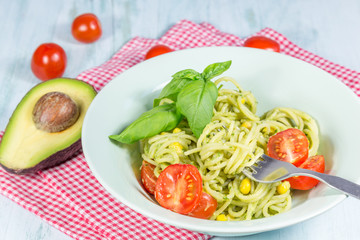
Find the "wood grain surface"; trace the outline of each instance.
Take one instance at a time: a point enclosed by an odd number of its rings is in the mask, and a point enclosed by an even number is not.
[[[193,0],[135,0],[103,1],[67,0],[63,1],[47,0],[31,0],[16,1],[0,0],[0,129],[4,129],[15,107],[27,91],[40,81],[32,74],[30,67],[31,55],[39,44],[47,42],[54,42],[61,45],[67,53],[68,61],[65,77],[74,77],[81,72],[91,67],[99,65],[111,57],[122,45],[135,36],[150,38],[158,38],[179,20],[186,19],[199,23],[209,22],[222,31],[245,37],[267,27],[275,29],[303,48],[327,59],[360,72],[360,1],[354,0],[339,1],[333,0],[322,0],[318,1],[302,0],[293,1],[279,0],[260,1],[212,0],[207,1]],[[316,239],[359,239],[360,201],[349,198],[327,212],[305,222],[283,229],[245,237],[221,238],[214,239],[267,239],[271,240]],[[42,240],[46,239],[59,240],[71,239],[66,235],[54,228],[32,213],[22,208],[10,200],[0,195],[0,239]],[[77,15],[91,11],[98,16],[103,26],[103,37],[94,44],[81,44],[72,38],[70,30],[72,21]]]

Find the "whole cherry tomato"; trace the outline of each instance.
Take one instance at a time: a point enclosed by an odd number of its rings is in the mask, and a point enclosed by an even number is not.
[[[298,167],[308,158],[309,144],[308,140],[305,134],[301,131],[297,129],[293,128],[288,129],[280,132],[270,137],[268,142],[267,149],[268,155],[273,158],[291,163]]]
[[[94,42],[100,38],[102,34],[102,31],[101,24],[97,16],[91,13],[87,13],[85,14],[79,15],[79,16],[75,18],[72,24],[72,34],[74,38],[81,42],[86,43],[90,43]]]
[[[145,61],[146,60],[153,57],[166,53],[174,51],[172,49],[164,45],[157,45],[153,47],[147,52],[147,53],[145,57]]]
[[[273,51],[276,52],[280,52],[280,45],[275,41],[269,38],[262,36],[255,36],[247,39],[244,43],[244,47],[249,47],[256,48]]]
[[[67,60],[66,54],[62,47],[54,43],[44,43],[39,46],[35,51],[32,57],[31,64],[31,69],[35,76],[41,80],[45,81],[54,78],[61,77],[65,71]]]

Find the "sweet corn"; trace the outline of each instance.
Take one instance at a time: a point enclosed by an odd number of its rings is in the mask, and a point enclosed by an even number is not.
[[[216,220],[219,221],[227,221],[227,218],[225,214],[221,214],[217,216]]]
[[[282,183],[277,186],[277,190],[278,194],[283,194],[287,192],[290,188],[290,183],[287,181],[283,181]]]
[[[276,128],[270,127],[270,134],[274,134],[276,132]]]
[[[173,133],[177,133],[181,132],[181,129],[179,128],[175,128],[173,131]]]
[[[242,127],[246,127],[244,128],[250,129],[251,127],[251,123],[246,121],[247,122],[242,123],[241,126]]]
[[[183,149],[183,146],[178,142],[173,142],[175,143],[171,143],[169,146],[170,148],[175,149],[178,154],[181,154]]]
[[[245,104],[246,101],[245,98],[242,98],[241,101],[242,104]]]
[[[271,127],[269,128],[271,129],[266,128],[262,129],[262,133],[266,134],[271,135],[275,133],[275,128]]]
[[[164,135],[168,133],[166,132],[161,132],[160,135]]]
[[[251,188],[251,183],[249,178],[245,178],[241,181],[240,186],[240,192],[245,195],[246,195],[250,192]]]

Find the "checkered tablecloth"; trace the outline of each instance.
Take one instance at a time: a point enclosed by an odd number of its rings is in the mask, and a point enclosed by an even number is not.
[[[9,174],[0,168],[0,193],[37,215],[59,230],[76,239],[209,239],[211,236],[174,227],[146,217],[134,211],[112,197],[99,183],[92,174],[86,162],[83,153],[79,152],[71,159],[62,165],[31,175],[21,176]],[[208,23],[196,24],[190,21],[182,20],[171,28],[161,39],[148,39],[137,37],[125,44],[111,59],[100,66],[90,69],[80,74],[77,78],[90,83],[99,91],[113,78],[127,69],[143,61],[146,53],[153,45],[164,44],[175,50],[198,47],[213,46],[242,46],[244,40],[234,35],[222,32]],[[269,37],[280,43],[282,53],[302,60],[312,64],[332,74],[349,87],[360,97],[360,73],[331,62],[301,48],[289,41],[286,37],[272,29],[266,28],[253,35],[261,35]]]

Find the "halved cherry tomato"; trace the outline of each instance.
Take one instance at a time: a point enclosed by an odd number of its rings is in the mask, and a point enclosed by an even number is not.
[[[195,166],[188,164],[173,164],[164,169],[160,174],[158,178],[155,190],[155,197],[159,204],[163,207],[178,213],[183,214],[187,214],[193,210],[198,204],[200,200],[202,193],[202,179],[200,174],[198,170]]]
[[[255,36],[248,38],[244,43],[244,47],[249,47],[262,49],[276,52],[280,52],[280,45],[275,41],[269,38],[262,36]]]
[[[147,53],[145,57],[145,61],[146,60],[153,57],[170,52],[174,51],[173,50],[167,46],[163,45],[157,45],[153,47],[152,47]]]
[[[280,132],[270,137],[268,143],[267,147],[267,151],[269,156],[279,160],[289,162],[296,166],[299,166],[308,158],[309,144],[308,140],[305,134],[301,131],[293,128],[288,129]]]
[[[286,180],[290,182],[291,188],[301,190],[308,190],[316,186],[319,182],[320,181],[316,179],[311,177],[303,176],[295,176],[297,177],[293,177],[286,179]],[[309,158],[302,164],[298,167],[301,168],[311,170],[322,173],[324,173],[325,169],[325,163],[324,156],[322,155],[317,155]]]
[[[150,194],[154,194],[157,180],[157,178],[154,173],[155,165],[149,163],[145,161],[142,162],[141,171],[141,180],[146,191],[150,193]]]
[[[66,54],[62,47],[54,43],[44,43],[37,48],[33,54],[31,62],[31,67],[32,71],[36,77],[43,81],[45,81],[54,78],[61,77],[65,71],[67,60]]]
[[[75,18],[72,24],[72,34],[75,39],[81,42],[86,43],[90,43],[94,42],[100,38],[102,34],[102,31],[101,24],[97,16],[91,13],[87,13],[85,14],[79,15],[79,16]]]
[[[202,192],[202,193],[199,204],[197,205],[195,209],[188,214],[190,216],[198,218],[207,219],[208,219],[212,216],[215,211],[217,207],[217,200],[215,199],[210,195],[204,192]]]

